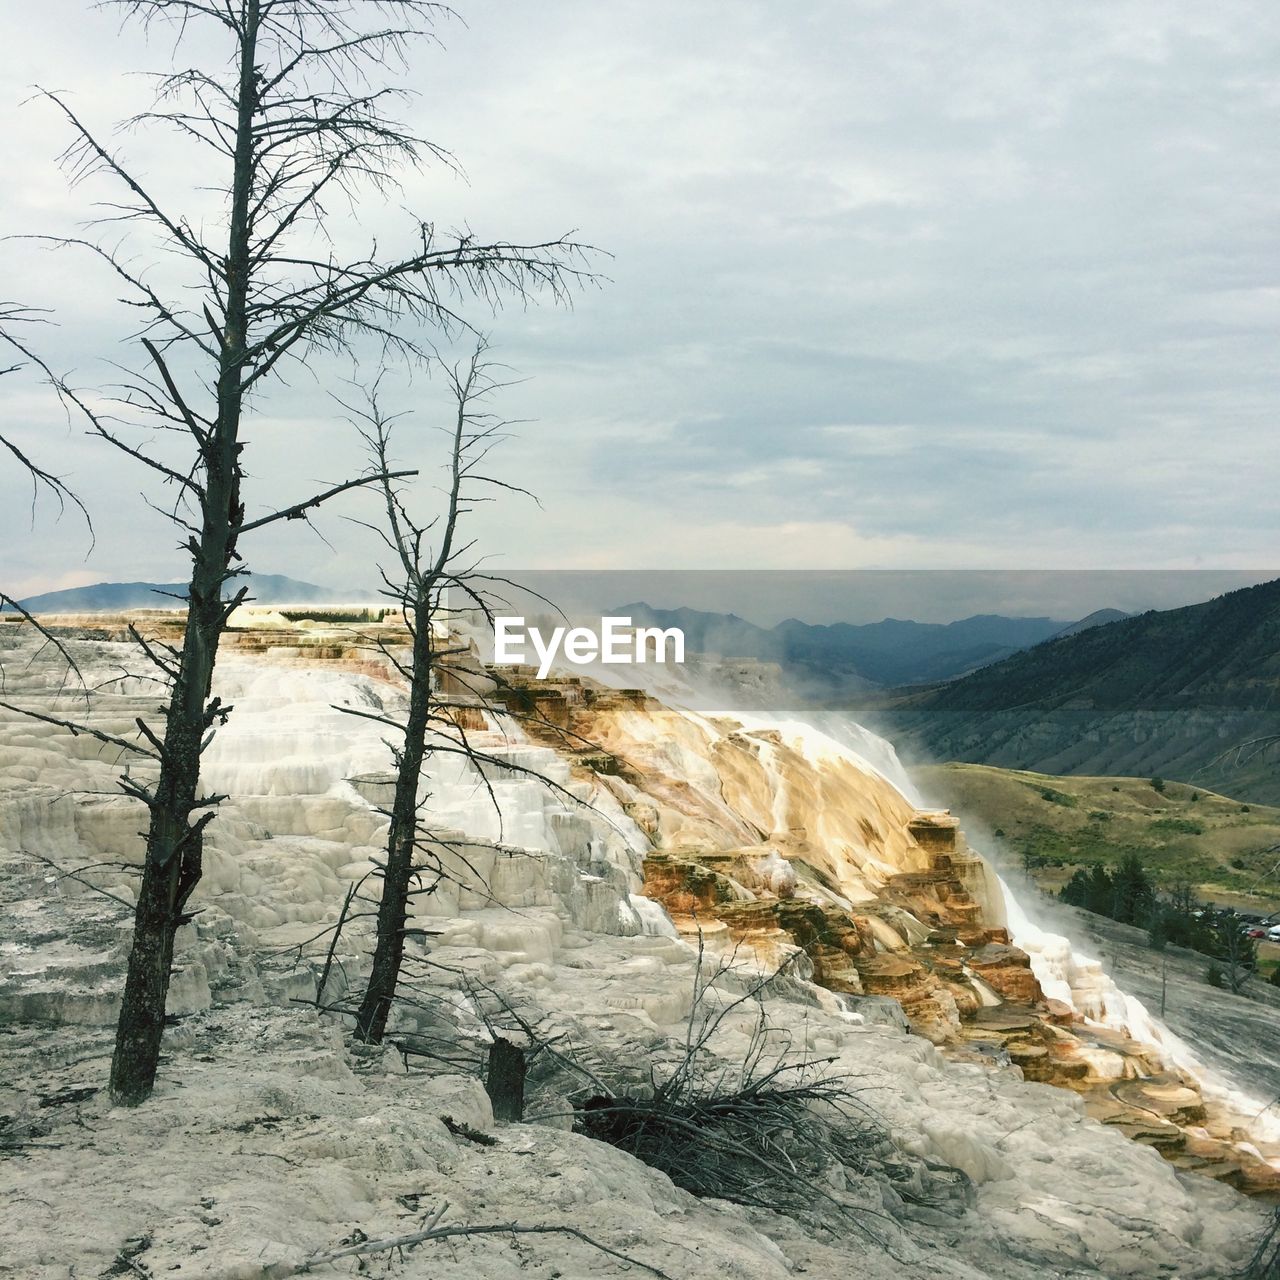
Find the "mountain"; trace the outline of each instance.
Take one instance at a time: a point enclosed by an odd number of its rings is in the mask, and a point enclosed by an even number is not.
[[[1059,636],[950,683],[892,692],[876,707],[879,723],[911,755],[1059,774],[1109,774],[1174,778],[1249,800],[1280,804],[1280,583],[1279,579],[1184,608],[1149,612]]]
[[[1132,615],[1121,610],[1110,608],[1105,608],[1096,611],[1062,629],[1053,638],[1059,638],[1078,633],[1095,627],[1124,619]]]
[[[638,601],[612,611],[632,618],[636,625],[682,628],[688,650],[731,658],[751,658],[779,663],[792,674],[827,687],[859,688],[870,684],[884,686],[950,679],[1006,657],[1059,633],[1067,623],[1049,618],[1013,618],[982,614],[945,625],[887,618],[872,624],[810,624],[791,618],[767,630],[735,615],[704,612],[687,608],[663,610]]]
[[[105,612],[141,608],[180,608],[184,603],[186,584],[130,583],[101,583],[42,594],[19,601],[22,607],[33,613],[64,613]],[[345,603],[361,597],[362,593],[339,591],[279,575],[253,574],[249,579],[250,593],[256,603],[277,604]]]

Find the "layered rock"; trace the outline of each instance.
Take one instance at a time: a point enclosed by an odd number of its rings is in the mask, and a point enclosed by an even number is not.
[[[1071,1091],[1100,1120],[1173,1162],[1266,1194],[1275,1191],[1275,1171],[1249,1149],[1239,1121],[1204,1099],[1193,1076],[1174,1070],[1153,1046],[1099,1024],[1098,1012],[1046,979],[1048,998],[1026,953],[1011,944],[1000,885],[948,814],[919,811],[873,767],[806,726],[676,711],[635,690],[609,690],[583,679],[535,683],[509,671],[473,671],[440,681],[454,718],[478,730],[492,725],[475,689],[506,706],[514,721],[493,738],[493,750],[591,805],[592,818],[533,794],[538,784],[495,766],[492,779],[503,805],[496,822],[473,777],[453,777],[438,763],[430,785],[448,882],[419,904],[420,926],[450,948],[533,983],[544,982],[567,943],[565,917],[604,935],[633,936],[672,928],[645,896],[661,904],[686,940],[773,966],[788,958],[828,993],[831,1009],[872,1019],[891,1000],[914,1030],[952,1059],[981,1063]],[[270,932],[275,946],[300,942],[378,855],[381,822],[368,806],[388,780],[380,730],[357,742],[350,719],[333,710],[340,671],[344,698],[385,699],[392,712],[399,690],[389,668],[356,637],[249,616],[228,639],[228,674],[247,713],[217,740],[209,758],[210,781],[233,796],[211,832],[202,900],[216,902],[241,928]],[[67,846],[96,858],[137,858],[137,814],[121,799],[81,804],[67,820]],[[12,739],[10,771],[38,773],[39,751],[96,757],[96,745],[25,728]],[[9,847],[42,849],[51,836],[47,813],[26,827],[18,804],[0,816],[18,829],[2,836]],[[659,1022],[680,1016],[679,1000],[637,979],[625,998]],[[121,733],[155,701],[149,688],[113,712],[106,729]],[[387,617],[360,626],[393,647],[404,635],[401,619]],[[97,621],[103,645],[125,634],[122,622]],[[155,635],[173,634],[173,618],[143,620]],[[213,955],[203,957],[212,989],[220,982]],[[449,837],[463,833],[469,843],[460,855]]]
[[[912,1028],[954,1058],[1017,1068],[1024,1078],[1074,1091],[1092,1114],[1175,1163],[1280,1199],[1280,1175],[1202,1095],[1195,1077],[1171,1067],[1156,1048],[1099,1025],[1062,1000],[1046,997],[1028,955],[1010,941],[1001,889],[986,862],[968,847],[952,814],[917,810],[883,777],[835,744],[798,726],[754,727],[737,717],[696,717],[636,695],[581,689],[566,699],[569,733],[600,745],[610,762],[599,777],[630,813],[639,814],[654,850],[645,858],[643,892],[666,908],[680,933],[707,946],[752,951],[766,964],[800,951],[810,977],[856,1012],[860,1000],[895,1000]]]

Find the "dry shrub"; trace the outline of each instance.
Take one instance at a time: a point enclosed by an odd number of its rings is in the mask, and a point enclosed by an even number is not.
[[[1275,1209],[1272,1214],[1267,1226],[1260,1238],[1254,1253],[1248,1264],[1239,1274],[1242,1280],[1280,1280],[1280,1209]]]
[[[791,1055],[789,1041],[771,1028],[764,1005],[766,990],[783,976],[784,969],[752,981],[737,998],[717,998],[716,985],[731,977],[732,956],[706,974],[701,953],[683,1050],[661,1078],[655,1068],[646,1087],[621,1093],[605,1088],[576,1105],[575,1129],[630,1153],[693,1194],[771,1210],[812,1221],[841,1221],[876,1239],[875,1220],[886,1216],[843,1194],[850,1176],[888,1182],[900,1202],[927,1205],[956,1216],[963,1213],[972,1185],[961,1171],[904,1157],[881,1118],[859,1096],[851,1079],[830,1073],[831,1061]],[[754,1015],[745,1051],[728,1059],[713,1048],[731,1015]]]

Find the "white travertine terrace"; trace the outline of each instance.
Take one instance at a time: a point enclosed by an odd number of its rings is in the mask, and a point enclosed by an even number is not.
[[[322,943],[298,966],[287,953],[334,921],[347,888],[372,870],[386,823],[376,811],[389,765],[385,726],[342,713],[341,706],[395,713],[402,693],[374,672],[310,658],[302,645],[291,653],[226,651],[217,691],[235,710],[207,753],[203,785],[229,795],[209,833],[200,914],[181,934],[171,1008],[181,1015],[155,1101],[134,1114],[97,1106],[94,1138],[0,1163],[0,1197],[25,1207],[0,1227],[0,1273],[40,1280],[100,1274],[129,1235],[152,1233],[154,1274],[256,1278],[359,1225],[368,1234],[412,1229],[396,1196],[447,1198],[472,1221],[561,1217],[684,1278],[779,1280],[803,1267],[810,1276],[1037,1276],[1216,1277],[1242,1257],[1261,1210],[1226,1185],[1179,1174],[1153,1151],[1088,1118],[1075,1094],[1022,1080],[1018,1071],[950,1061],[931,1042],[822,993],[770,999],[770,1018],[797,1044],[852,1076],[907,1152],[961,1168],[975,1182],[976,1201],[965,1219],[892,1231],[893,1256],[860,1242],[823,1239],[784,1219],[693,1199],[627,1156],[547,1123],[511,1127],[492,1150],[450,1138],[438,1116],[492,1128],[483,1091],[462,1074],[406,1075],[394,1053],[366,1063],[343,1048],[336,1025],[286,1001],[313,996]],[[648,705],[610,716],[604,748],[660,756],[686,787],[646,790],[621,778],[589,778],[503,717],[475,736],[506,761],[546,774],[559,790],[509,770],[436,757],[424,810],[449,878],[415,908],[423,949],[443,971],[502,986],[603,1055],[657,1056],[688,1015],[696,955],[662,909],[641,894],[643,859],[655,831],[667,847],[773,845],[751,868],[763,890],[797,892],[787,842],[803,838],[850,905],[872,900],[888,876],[920,868],[922,852],[904,834],[915,805],[887,747],[857,727],[843,729],[860,751],[805,723]],[[120,974],[126,910],[54,875],[37,854],[64,868],[139,857],[140,808],[111,792],[120,752],[4,711],[0,716],[0,851],[11,923],[0,945],[0,1015],[55,1029],[9,1037],[0,1112],[21,1112],[19,1073],[56,1067],[59,1082],[99,1084]],[[1232,1092],[1065,940],[1036,929],[992,872],[977,888],[991,921],[1006,921],[1048,994],[1196,1069],[1223,1100]],[[527,1268],[501,1245],[483,1241],[404,1261],[404,1277],[624,1275],[573,1240],[534,1250]],[[47,652],[27,666],[34,643],[14,640],[3,630],[6,696],[68,717],[83,712]],[[147,684],[131,678],[103,689],[87,718],[119,735],[156,702]],[[97,639],[81,644],[91,684],[117,675],[126,647]],[[131,876],[101,865],[88,878],[127,901]],[[440,996],[467,1013],[458,984],[439,979]],[[730,1021],[726,1054],[750,1033],[746,1021]],[[359,951],[357,927],[342,954]]]

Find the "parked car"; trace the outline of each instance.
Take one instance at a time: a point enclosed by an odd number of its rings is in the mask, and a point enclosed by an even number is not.
[[[1268,930],[1263,927],[1258,926],[1247,928],[1244,932],[1247,937],[1251,939],[1266,939],[1268,936]]]
[[[1267,939],[1274,942],[1280,942],[1280,925],[1273,925],[1267,930],[1266,935]]]

